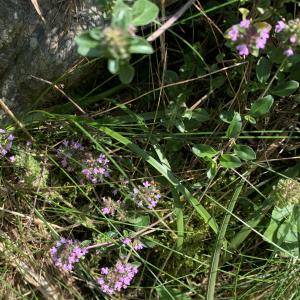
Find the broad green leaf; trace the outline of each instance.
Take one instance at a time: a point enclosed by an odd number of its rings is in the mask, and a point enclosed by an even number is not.
[[[127,31],[130,24],[131,26],[132,22],[132,9],[121,0],[117,0],[116,4],[114,6],[112,17],[112,26],[118,27],[123,29]]]
[[[95,48],[99,46],[99,41],[95,40],[90,36],[89,32],[85,32],[75,37],[75,41],[78,46],[80,47],[91,48]]]
[[[240,159],[245,160],[255,160],[256,158],[256,154],[254,150],[250,147],[246,145],[242,145],[236,144],[234,147],[234,152]]]
[[[271,73],[271,66],[270,62],[267,58],[263,57],[261,57],[258,62],[256,66],[256,76],[259,82],[261,83],[265,83],[268,79]]]
[[[90,57],[99,57],[103,56],[103,51],[99,48],[90,48],[82,46],[79,46],[77,51],[78,51],[79,54],[83,56]]]
[[[139,216],[126,218],[126,221],[132,224],[133,224],[137,227],[139,227],[139,229],[143,229],[144,228],[150,224],[150,219],[149,215],[141,215]]]
[[[241,117],[239,113],[237,112],[235,112],[234,115],[233,119],[232,119],[228,128],[226,132],[226,136],[229,138],[237,138],[239,136],[242,126]]]
[[[208,113],[205,109],[199,108],[198,109],[192,110],[186,110],[184,114],[183,113],[183,118],[185,118],[189,120],[193,120],[192,119],[199,122],[199,123],[208,121],[210,117]]]
[[[208,179],[212,179],[215,175],[216,177],[217,171],[217,163],[215,161],[211,160],[208,165],[207,175]]]
[[[151,54],[153,53],[153,49],[151,45],[148,41],[141,37],[131,37],[129,41],[129,49],[128,49],[130,53],[135,54],[133,53],[140,54]]]
[[[98,27],[96,28],[95,28],[89,31],[89,33],[90,37],[97,41],[100,41],[102,38],[102,29]]]
[[[283,83],[276,87],[272,90],[271,91],[272,94],[278,96],[288,96],[294,93],[299,87],[299,82],[292,80]]]
[[[220,164],[225,168],[237,168],[241,166],[241,162],[239,158],[237,156],[230,154],[223,154],[220,159]]]
[[[117,74],[119,70],[119,61],[114,59],[109,59],[108,62],[108,70],[113,74]]]
[[[249,115],[245,115],[244,118],[245,120],[252,124],[256,124],[256,122],[255,118]]]
[[[233,111],[225,111],[221,112],[220,116],[219,116],[222,121],[226,123],[230,124],[230,123],[232,120],[234,116],[235,112]]]
[[[198,157],[202,158],[207,157],[211,158],[215,156],[218,152],[212,147],[208,145],[204,144],[196,144],[192,149],[193,153]]]
[[[144,0],[137,0],[134,4],[132,8],[133,17],[132,22],[132,24],[136,26],[140,26],[148,24],[156,19],[157,15],[158,17],[159,10],[158,6],[151,2],[152,1]]]
[[[128,63],[128,64],[121,65],[119,69],[119,78],[121,82],[125,84],[129,84],[133,79],[135,73],[135,69]]]
[[[259,99],[252,104],[251,106],[250,115],[252,115],[254,117],[259,117],[264,115],[268,113],[270,110],[273,104],[274,100],[272,96],[270,95],[266,96],[266,97]]]

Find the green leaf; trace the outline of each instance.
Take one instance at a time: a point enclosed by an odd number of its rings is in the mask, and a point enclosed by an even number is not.
[[[161,287],[156,287],[156,290],[159,296],[159,300],[193,300],[188,296],[176,289],[169,287],[163,286],[159,286]]]
[[[265,83],[268,79],[271,73],[271,66],[270,62],[267,58],[263,57],[261,57],[258,62],[256,66],[256,76],[259,82],[261,83]]]
[[[255,125],[256,123],[256,122],[255,118],[249,115],[245,115],[244,118],[244,119],[250,123]]]
[[[274,100],[272,96],[270,95],[266,96],[266,97],[259,99],[252,104],[251,106],[250,115],[252,115],[254,117],[259,117],[264,115],[268,113],[273,104]]]
[[[234,147],[234,152],[240,159],[245,160],[255,160],[256,158],[256,154],[252,148],[246,145],[242,145],[236,144]]]
[[[89,32],[85,32],[75,37],[75,41],[78,46],[88,48],[95,48],[99,46],[100,45],[99,41],[95,40],[90,36]]]
[[[135,217],[131,216],[128,218],[126,218],[126,221],[130,223],[135,225],[137,228],[138,229],[142,229],[146,227],[150,224],[150,219],[149,215],[142,215]]]
[[[241,162],[239,158],[238,157],[231,154],[223,154],[220,159],[220,164],[225,168],[237,168],[241,166]]]
[[[230,124],[230,123],[232,120],[234,116],[235,112],[233,111],[225,111],[221,112],[220,116],[219,116],[222,121],[226,123]]]
[[[198,109],[192,110],[186,110],[184,113],[182,117],[187,119],[190,120],[194,120],[200,122],[204,122],[208,121],[210,117],[208,113],[205,109],[199,108]]]
[[[133,17],[132,22],[132,24],[136,26],[140,26],[148,24],[156,19],[157,15],[158,17],[159,10],[158,6],[151,2],[152,1],[144,0],[137,0],[134,4],[132,8]]]
[[[112,17],[112,26],[118,27],[123,29],[127,31],[130,24],[131,26],[132,22],[132,12],[131,8],[127,5],[121,0],[117,0],[116,4],[114,6]]]
[[[108,61],[108,70],[113,74],[117,74],[119,70],[119,62],[118,60],[110,59]]]
[[[122,64],[119,69],[119,78],[121,82],[125,84],[129,84],[133,79],[135,73],[135,69],[128,63],[129,64]]]
[[[78,51],[79,54],[83,56],[90,57],[102,57],[103,55],[103,51],[99,48],[90,48],[82,46],[79,46],[77,51]]]
[[[217,163],[215,161],[211,160],[208,165],[207,176],[208,179],[211,179],[216,176],[217,172]]]
[[[198,157],[202,158],[207,157],[211,158],[215,156],[218,152],[212,147],[208,145],[204,144],[197,144],[192,147],[192,152]]]
[[[239,113],[238,112],[234,112],[234,116],[230,123],[230,124],[226,132],[226,136],[229,138],[237,138],[239,136],[242,126],[241,117]]]
[[[293,80],[282,83],[273,90],[271,90],[271,92],[273,95],[280,96],[288,96],[294,93],[299,87],[299,82]]]
[[[134,53],[139,54],[151,54],[153,53],[153,49],[150,43],[142,37],[131,37],[129,41],[129,47],[128,52],[134,54]]]

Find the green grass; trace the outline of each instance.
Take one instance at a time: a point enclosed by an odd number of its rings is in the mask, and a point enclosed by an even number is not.
[[[281,225],[291,217],[286,215],[280,222],[274,218],[273,208],[285,204],[299,205],[298,186],[284,190],[277,188],[282,179],[292,179],[299,184],[299,105],[294,94],[286,97],[275,97],[274,107],[254,124],[244,120],[241,132],[235,137],[228,137],[228,125],[218,117],[222,111],[235,111],[244,116],[248,114],[252,103],[269,90],[279,77],[293,76],[289,65],[274,63],[269,80],[257,90],[256,57],[244,61],[223,45],[224,38],[215,27],[223,31],[240,19],[237,12],[241,1],[228,1],[222,4],[210,1],[205,7],[206,15],[200,6],[193,7],[166,33],[164,47],[158,48],[151,57],[135,57],[136,77],[130,86],[120,85],[114,76],[107,75],[107,80],[95,83],[91,91],[82,87],[74,99],[87,114],[79,114],[72,102],[61,103],[17,116],[35,140],[32,146],[26,146],[27,139],[22,130],[9,121],[9,128],[16,135],[12,153],[21,159],[14,164],[5,159],[1,159],[0,182],[0,296],[9,299],[160,299],[164,300],[219,299],[300,299],[299,280],[299,239],[293,244],[287,241],[290,236],[289,228]],[[71,160],[77,171],[64,167],[56,154],[64,139],[80,141],[94,157],[102,153],[110,160],[111,175],[95,185],[83,179],[80,169],[84,163],[79,156]],[[118,259],[137,264],[139,271],[133,283],[119,295],[110,298],[102,292],[97,281],[102,266],[113,266]],[[91,249],[71,273],[63,273],[54,266],[49,251],[60,237],[75,239]],[[162,196],[155,208],[139,207],[133,198],[133,189],[141,187],[144,180],[155,182]],[[256,160],[242,161],[241,167],[234,169],[223,167],[219,158],[224,154],[233,153],[234,144],[248,145],[256,152]],[[196,156],[191,149],[197,144],[207,144],[219,152],[213,159]],[[146,246],[141,252],[123,245],[122,241],[128,236],[138,238]],[[111,197],[115,211],[114,215],[103,215],[103,197]],[[272,239],[264,235],[272,219],[278,223]],[[207,178],[208,164],[216,164],[214,174]],[[181,1],[177,1],[166,10],[175,11],[182,5]],[[246,3],[247,8],[257,11],[253,3]],[[285,229],[285,235],[277,239],[277,233]],[[276,7],[279,12],[287,16],[285,9]],[[208,118],[203,117],[203,109],[207,112]],[[46,95],[46,90],[36,104]],[[140,201],[147,201],[142,195]]]

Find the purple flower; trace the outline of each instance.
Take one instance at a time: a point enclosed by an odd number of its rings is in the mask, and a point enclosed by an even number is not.
[[[249,19],[244,19],[246,20],[242,20],[240,23],[240,27],[243,28],[248,29],[250,27],[250,23],[251,23]]]
[[[281,19],[280,21],[278,21],[275,27],[275,32],[278,33],[285,29],[286,26],[285,21],[284,23]]]
[[[111,210],[109,209],[111,208],[105,207],[101,209],[102,213],[105,215],[110,214]]]
[[[143,184],[144,188],[145,186],[146,188],[151,186],[151,185],[148,181],[144,181]]]
[[[130,238],[126,238],[123,240],[123,244],[126,245],[130,245],[132,242]]]
[[[0,134],[5,134],[6,132],[6,130],[1,128],[0,129]]]
[[[11,134],[10,134],[7,139],[10,141],[13,141],[15,138],[15,136]]]
[[[235,25],[233,26],[232,26],[228,32],[228,34],[229,38],[233,41],[237,41],[239,34],[239,30],[237,26]]]
[[[79,262],[80,258],[84,257],[87,253],[88,252],[86,248],[83,248],[78,245],[78,243],[72,240],[67,240],[63,238],[62,238],[58,241],[57,241],[56,245],[50,249],[50,254],[53,262],[56,267],[63,271],[68,272],[73,270],[74,266],[75,263]]]
[[[239,44],[236,48],[239,53],[239,55],[244,56],[248,56],[249,54],[249,50],[246,44],[241,44],[240,46]]]
[[[293,45],[294,44],[297,42],[297,37],[294,35],[290,37],[290,41]]]
[[[101,274],[106,275],[109,273],[109,268],[105,267],[102,267],[101,270]]]
[[[119,260],[114,267],[110,268],[105,267],[101,268],[101,272],[102,276],[98,278],[97,282],[104,293],[111,295],[115,294],[119,292],[123,289],[126,289],[131,283],[138,271],[137,267],[136,267],[131,264],[127,263],[123,263]]]
[[[290,56],[294,55],[294,52],[292,48],[288,48],[288,49],[284,51],[284,53],[287,57],[291,57]]]
[[[144,245],[143,244],[139,242],[140,243],[135,244],[133,248],[134,248],[134,250],[138,251],[143,249],[144,247]]]
[[[12,163],[13,162],[15,161],[15,156],[10,156],[9,159]]]

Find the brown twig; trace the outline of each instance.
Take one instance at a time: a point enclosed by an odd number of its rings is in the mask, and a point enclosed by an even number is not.
[[[185,12],[185,11],[189,9],[195,0],[190,0],[184,5],[171,17],[159,28],[147,38],[147,41],[150,42],[154,41],[156,39],[172,26]]]

